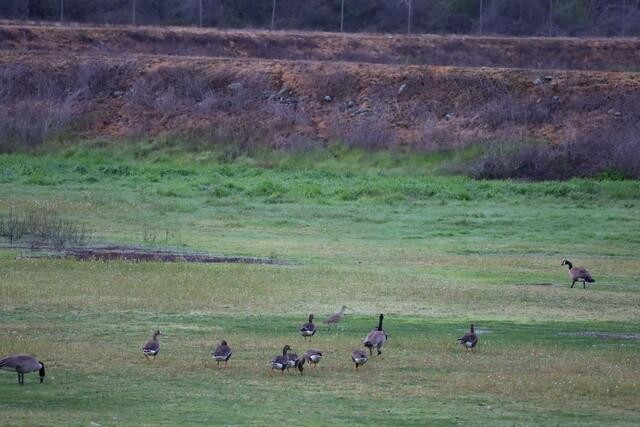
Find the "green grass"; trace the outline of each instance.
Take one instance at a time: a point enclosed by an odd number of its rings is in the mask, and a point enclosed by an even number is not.
[[[0,425],[127,425],[151,424],[264,425],[372,425],[637,425],[640,421],[640,339],[604,338],[584,332],[640,334],[640,182],[581,180],[535,183],[484,181],[433,175],[440,157],[338,151],[300,155],[245,157],[221,163],[217,153],[156,151],[142,144],[96,149],[95,144],[88,149],[70,147],[43,155],[0,155],[0,214],[46,209],[90,227],[96,242],[138,243],[291,260],[288,266],[175,264],[16,259],[21,249],[0,250],[2,297],[0,301],[0,354],[24,352],[40,355],[48,367],[48,380],[40,385],[32,373],[20,388],[14,374],[0,374]],[[299,352],[315,346],[328,352],[316,371],[269,377],[266,364],[287,343]],[[385,327],[391,338],[382,355],[356,374],[348,356],[375,324],[379,312],[386,313]],[[307,344],[295,331],[312,311],[319,320],[344,304],[354,308],[337,331],[322,330]],[[560,262],[565,257],[590,269],[598,282],[587,289],[568,289],[568,277]],[[228,370],[218,369],[207,359],[215,340],[226,338],[235,350]],[[156,363],[146,363],[139,347],[156,327],[163,331],[161,354]],[[476,353],[467,353],[454,342],[473,320],[484,332]]]

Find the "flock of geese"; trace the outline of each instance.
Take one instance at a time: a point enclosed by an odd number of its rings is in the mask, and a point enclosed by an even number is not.
[[[282,350],[282,354],[272,358],[269,363],[271,370],[280,370],[282,374],[287,370],[293,368],[303,372],[305,363],[315,367],[323,357],[323,352],[318,349],[310,349],[300,356],[291,351],[291,347],[287,343]],[[363,344],[369,351],[369,355],[364,349],[354,349],[350,355],[356,370],[367,363],[375,348],[378,355],[383,354],[381,350],[390,336],[383,329],[384,314],[380,314],[378,326],[365,337]],[[38,371],[41,384],[44,380],[45,374],[45,365],[34,356],[23,354],[17,354],[0,359],[0,369],[14,371],[18,373],[18,384],[24,385],[24,374]],[[576,282],[582,282],[584,289],[587,283],[594,283],[595,281],[586,268],[575,266],[565,258],[560,265],[567,265],[572,289]],[[153,334],[151,339],[143,345],[142,351],[147,360],[155,360],[160,351],[160,345],[159,336],[163,334],[157,329]],[[222,340],[212,353],[211,357],[216,361],[218,366],[223,361],[225,368],[233,352],[226,340]],[[475,348],[478,342],[478,337],[472,323],[469,331],[456,341],[468,350]],[[307,322],[300,327],[299,332],[305,338],[315,335],[317,328],[313,322],[314,316],[310,314]],[[343,305],[341,309],[322,322],[330,326],[335,325],[340,322],[349,307]]]

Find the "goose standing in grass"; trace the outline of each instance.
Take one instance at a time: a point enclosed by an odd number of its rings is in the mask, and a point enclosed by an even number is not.
[[[473,349],[476,345],[478,341],[478,338],[475,332],[474,328],[474,324],[470,324],[470,331],[464,335],[460,338],[457,339],[457,343],[458,342],[462,345],[468,350]]]
[[[317,349],[310,349],[306,351],[304,355],[304,359],[307,361],[315,368],[320,361],[323,357],[323,354],[321,350]]]
[[[7,370],[16,371],[18,375],[18,384],[24,385],[24,373],[39,371],[40,380],[41,384],[44,380],[45,374],[45,367],[43,363],[39,361],[34,357],[29,355],[19,354],[10,356],[0,359],[0,369]]]
[[[225,340],[222,340],[220,344],[215,349],[212,353],[212,358],[217,362],[218,367],[220,362],[225,362],[225,368],[227,367],[227,363],[232,354],[232,351]]]
[[[564,259],[560,265],[568,265],[568,273],[572,281],[571,288],[573,288],[576,282],[583,282],[583,289],[586,289],[586,282],[590,283],[594,283],[595,281],[590,274],[585,268],[576,266],[575,268],[570,261]]]
[[[146,342],[142,348],[143,353],[148,361],[150,356],[152,356],[154,361],[160,350],[160,343],[158,337],[162,334],[160,330],[156,330],[153,334],[152,339]]]
[[[313,336],[316,332],[316,327],[314,323],[313,324],[314,315],[310,313],[308,320],[308,322],[302,325],[300,329],[300,332],[302,336],[306,338],[309,337]]]
[[[361,350],[354,350],[352,353],[352,361],[353,361],[355,365],[355,369],[357,370],[359,366],[361,366],[367,363],[368,359],[368,357],[365,351]]]
[[[280,369],[282,374],[289,366],[289,360],[288,351],[291,349],[289,345],[285,345],[282,351],[282,355],[275,356],[270,362],[272,370],[275,369]]]
[[[301,373],[303,373],[305,360],[303,356],[299,356],[295,353],[294,352],[290,352],[286,355],[288,355],[288,360],[287,373],[292,367],[293,369],[297,368],[300,372]]]
[[[346,306],[344,304],[339,311],[333,314],[323,321],[323,323],[327,324],[328,326],[335,325],[340,322],[343,316],[346,309],[350,309],[351,310],[352,309]]]
[[[382,327],[384,316],[383,314],[379,314],[379,326],[368,334],[364,341],[364,346],[368,348],[371,356],[373,347],[376,347],[378,356],[381,354],[381,349],[384,344],[388,338],[388,336]]]

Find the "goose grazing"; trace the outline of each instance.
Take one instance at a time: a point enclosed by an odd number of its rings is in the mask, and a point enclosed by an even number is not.
[[[590,274],[585,268],[576,266],[577,267],[573,267],[572,263],[568,260],[564,259],[560,265],[568,265],[568,273],[572,281],[571,288],[573,288],[575,283],[581,281],[583,284],[583,289],[586,289],[586,282],[590,283],[594,283],[595,281]]]
[[[376,347],[378,356],[381,354],[381,349],[384,344],[388,338],[388,336],[385,332],[382,327],[382,323],[384,318],[384,314],[380,314],[378,327],[372,331],[368,334],[364,341],[364,346],[368,348],[371,356],[373,347]]]
[[[367,363],[368,359],[368,357],[365,351],[361,350],[354,350],[352,353],[352,361],[353,361],[355,365],[355,369],[357,370],[359,366],[361,366]]]
[[[153,356],[153,361],[158,354],[160,350],[160,344],[158,336],[162,334],[160,330],[156,330],[153,335],[151,340],[147,341],[142,348],[143,353],[149,361],[149,356]]]
[[[344,304],[339,311],[330,316],[325,320],[322,322],[330,326],[339,323],[344,315],[345,309],[349,309],[351,310],[352,309],[346,306]]]
[[[10,356],[0,359],[0,369],[7,370],[16,371],[18,375],[18,384],[24,385],[24,373],[39,371],[40,380],[41,384],[44,380],[45,374],[45,365],[34,357],[29,355],[19,354]]]
[[[476,345],[478,341],[478,338],[475,332],[474,328],[474,324],[470,324],[470,331],[464,335],[460,338],[457,339],[457,343],[458,342],[462,345],[468,350],[473,349]]]
[[[298,368],[301,374],[302,372],[303,374],[305,360],[303,356],[299,357],[296,353],[292,352],[287,353],[288,357],[287,370],[287,373],[290,368]]]
[[[220,344],[215,349],[212,353],[212,358],[217,362],[218,367],[220,362],[225,362],[225,368],[227,367],[227,363],[232,354],[232,351],[225,340],[222,340]]]
[[[323,357],[323,354],[321,350],[317,349],[310,349],[305,352],[304,356],[304,360],[308,361],[314,369]]]
[[[308,322],[302,325],[300,329],[300,332],[303,337],[309,337],[313,336],[316,332],[316,327],[314,323],[313,324],[314,315],[310,313],[308,320]]]
[[[280,369],[282,374],[289,366],[289,360],[288,351],[291,349],[289,345],[285,345],[282,351],[282,355],[275,356],[270,362],[272,370],[275,369]]]

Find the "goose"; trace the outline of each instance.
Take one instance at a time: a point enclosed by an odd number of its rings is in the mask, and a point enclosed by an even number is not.
[[[573,265],[569,260],[564,259],[560,265],[568,265],[568,273],[572,281],[571,288],[573,288],[575,283],[581,281],[583,284],[583,289],[586,289],[586,282],[590,283],[594,283],[595,281],[590,274],[585,268],[576,266],[577,267],[573,267]]]
[[[156,330],[153,335],[151,340],[147,341],[142,348],[143,353],[149,361],[149,356],[153,356],[153,361],[158,354],[160,350],[160,343],[157,336],[162,335],[161,330]]]
[[[308,322],[302,325],[300,329],[300,332],[303,337],[309,337],[313,336],[316,332],[316,327],[314,323],[313,324],[314,315],[310,313],[308,320]]]
[[[287,373],[290,368],[296,368],[299,370],[301,374],[303,373],[305,360],[304,355],[303,356],[299,356],[295,353],[293,352],[289,352],[288,354]]]
[[[0,359],[0,369],[7,370],[15,370],[18,375],[18,384],[24,385],[24,374],[30,372],[39,371],[40,383],[44,382],[45,372],[45,365],[34,357],[29,355],[17,354]]]
[[[321,350],[317,349],[310,349],[305,352],[304,356],[304,360],[308,361],[311,365],[315,368],[320,361],[323,357],[323,354]]]
[[[322,322],[330,326],[335,325],[340,322],[344,314],[345,309],[349,309],[351,310],[352,309],[346,306],[344,304],[339,311],[335,313],[330,316],[325,320]]]
[[[355,365],[355,369],[357,370],[359,366],[361,366],[367,363],[368,359],[368,357],[365,351],[361,350],[354,350],[352,353],[352,361],[353,361]]]
[[[215,349],[212,353],[212,358],[217,362],[218,367],[220,362],[224,362],[226,368],[228,360],[232,355],[232,351],[225,340],[222,340],[220,344]]]
[[[478,338],[474,330],[474,324],[470,324],[470,331],[464,335],[460,338],[457,339],[457,343],[458,342],[462,345],[468,350],[473,349],[476,345],[478,341]]]
[[[380,355],[381,353],[381,348],[384,344],[388,338],[388,336],[382,327],[382,323],[384,318],[384,314],[380,314],[378,327],[369,333],[366,337],[364,341],[364,346],[368,348],[371,356],[373,347],[377,347],[377,354]]]
[[[272,369],[280,369],[282,374],[284,370],[288,368],[289,364],[288,365],[289,360],[288,351],[291,349],[289,345],[285,345],[282,351],[282,355],[275,356],[270,362],[270,364]]]

